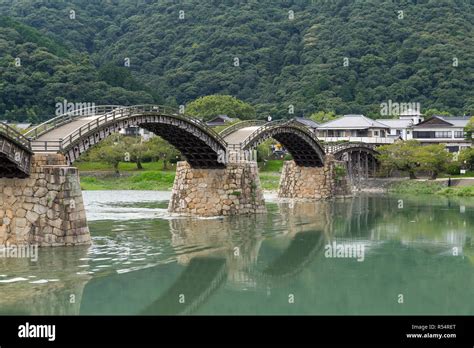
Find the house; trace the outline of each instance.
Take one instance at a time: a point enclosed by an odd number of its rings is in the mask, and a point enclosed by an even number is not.
[[[376,119],[377,122],[387,125],[390,129],[387,137],[391,137],[395,139],[409,140],[413,138],[412,129],[413,126],[418,124],[424,120],[423,116],[419,111],[410,109],[401,112],[398,119]]]
[[[146,141],[155,136],[155,134],[154,133],[147,130],[146,129],[135,126],[131,126],[120,130],[119,133],[126,136],[140,136]]]
[[[412,132],[411,128],[413,125],[413,120],[387,119],[377,119],[376,121],[385,125],[390,128],[387,134],[388,137],[396,139],[408,140],[412,138]]]
[[[420,112],[419,110],[408,109],[403,111],[399,114],[399,119],[402,120],[408,120],[412,121],[413,125],[415,125],[423,121],[425,119],[424,118]]]
[[[317,128],[321,125],[316,122],[310,119],[309,119],[302,117],[295,117],[294,120],[298,123],[302,124],[302,125],[307,127],[312,131],[316,133],[317,132]]]
[[[458,117],[444,116],[433,116],[413,126],[413,139],[420,141],[423,144],[445,144],[448,151],[451,152],[458,152],[463,149],[471,146],[471,142],[465,139],[465,134],[464,129],[468,123],[471,117],[467,116]]]
[[[362,115],[356,115],[350,114],[330,121],[320,125],[317,130],[318,139],[328,142],[345,141],[372,143],[393,143],[395,139],[387,136],[390,132],[390,127],[382,123]]]
[[[211,126],[221,126],[227,123],[232,122],[236,120],[235,118],[231,118],[226,115],[219,115],[214,118],[206,122],[206,125]]]

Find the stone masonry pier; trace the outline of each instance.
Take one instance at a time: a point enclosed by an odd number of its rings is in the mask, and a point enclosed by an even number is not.
[[[331,198],[337,195],[345,195],[350,193],[350,189],[346,181],[345,166],[343,162],[334,160],[333,156],[327,155],[324,167],[309,167],[297,166],[294,161],[286,161],[283,166],[278,193],[279,198],[314,200],[326,199]],[[342,168],[339,172],[337,168]]]
[[[169,212],[189,215],[206,216],[233,215],[259,213],[265,212],[265,205],[258,175],[257,163],[252,161],[227,164],[227,168],[219,169],[193,169],[187,162],[183,161],[177,163],[176,175],[169,204]]]
[[[35,154],[32,159],[31,174],[28,178],[20,179],[0,179],[0,245],[28,245],[51,246],[90,244],[91,240],[86,218],[77,169],[66,165],[65,157],[60,154]]]

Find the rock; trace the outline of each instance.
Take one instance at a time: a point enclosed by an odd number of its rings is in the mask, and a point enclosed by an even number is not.
[[[38,220],[39,216],[40,215],[30,210],[26,214],[26,218],[30,223],[34,223]]]
[[[65,156],[58,154],[42,154],[33,156],[30,177],[23,179],[0,179],[0,237],[0,244],[4,244],[7,239],[10,244],[22,244],[37,243],[42,246],[73,244],[90,244],[90,236],[86,221],[84,208],[77,169],[65,166]],[[75,236],[78,230],[83,235],[79,242]],[[68,214],[72,204],[75,208]],[[55,167],[46,167],[51,164]],[[61,236],[71,237],[66,239]]]

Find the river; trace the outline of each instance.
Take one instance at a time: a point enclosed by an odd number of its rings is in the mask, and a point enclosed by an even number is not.
[[[203,219],[171,216],[166,210],[170,192],[132,191],[84,191],[84,197],[93,244],[89,247],[40,248],[38,260],[6,258],[0,259],[0,313],[5,314],[70,314],[74,315],[123,314],[262,314],[474,314],[474,199],[451,199],[433,196],[403,197],[383,195],[364,195],[350,199],[311,203],[280,203],[272,196],[267,197],[267,214]]]

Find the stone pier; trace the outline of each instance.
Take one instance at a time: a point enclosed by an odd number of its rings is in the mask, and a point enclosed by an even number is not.
[[[169,212],[188,215],[207,216],[232,215],[260,213],[265,212],[265,205],[258,175],[258,168],[256,162],[229,163],[225,169],[193,169],[187,162],[183,161],[177,163],[176,175],[169,204]]]
[[[278,198],[283,198],[316,200],[332,198],[337,195],[341,195],[350,194],[350,189],[347,183],[346,176],[346,168],[344,162],[334,160],[333,156],[327,155],[324,167],[309,167],[297,166],[294,161],[286,161],[283,166],[278,193]]]
[[[26,245],[53,246],[91,244],[91,240],[86,218],[77,169],[66,165],[65,157],[60,154],[35,154],[32,159],[31,174],[28,178],[20,179],[0,178],[0,245]]]

